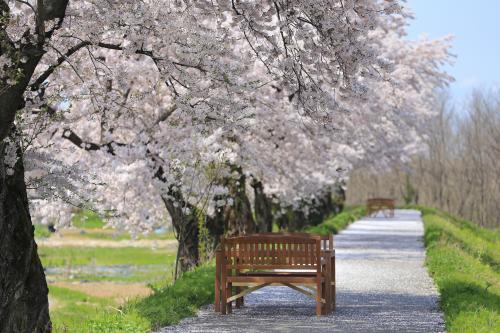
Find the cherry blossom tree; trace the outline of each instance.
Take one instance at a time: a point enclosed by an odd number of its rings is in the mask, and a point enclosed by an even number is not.
[[[60,0],[10,1],[2,0],[0,22],[0,223],[2,253],[9,254],[0,258],[1,301],[0,328],[6,330],[49,331],[47,288],[33,238],[25,179],[33,185],[34,210],[49,213],[47,201],[80,205],[93,205],[117,218],[112,224],[127,220],[126,227],[135,232],[147,230],[166,214],[157,207],[162,200],[177,233],[182,270],[197,264],[200,217],[217,228],[217,210],[224,207],[235,222],[240,213],[248,214],[245,192],[245,177],[252,177],[254,185],[284,205],[292,205],[312,197],[336,183],[355,161],[362,160],[385,138],[395,136],[390,146],[400,146],[399,119],[412,116],[420,118],[412,104],[423,101],[417,92],[407,106],[386,107],[383,102],[394,83],[401,83],[401,93],[412,80],[403,69],[397,82],[390,81],[399,58],[391,58],[386,44],[377,40],[403,16],[398,1],[363,0],[281,1],[70,1]],[[413,79],[428,92],[443,81],[435,65],[438,60],[432,50],[421,64],[435,70],[437,76],[425,75],[425,67],[416,71]],[[234,207],[241,203],[243,208],[235,215]],[[381,111],[387,118],[377,121]],[[399,35],[394,39],[404,45]],[[424,44],[420,53],[428,52]]]

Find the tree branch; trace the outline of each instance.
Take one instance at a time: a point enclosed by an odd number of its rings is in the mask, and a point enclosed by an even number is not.
[[[45,80],[63,63],[72,55],[81,49],[87,46],[91,45],[91,43],[87,41],[82,41],[69,49],[66,53],[62,55],[57,59],[56,63],[52,65],[43,73],[35,80],[35,82],[30,85],[31,91],[37,91]]]
[[[123,147],[127,145],[123,143],[119,143],[112,141],[108,143],[104,144],[98,144],[90,142],[87,142],[80,138],[75,132],[68,128],[63,131],[62,137],[68,140],[76,146],[87,151],[98,151],[104,148],[106,149],[106,152],[114,156],[116,156],[115,147]]]

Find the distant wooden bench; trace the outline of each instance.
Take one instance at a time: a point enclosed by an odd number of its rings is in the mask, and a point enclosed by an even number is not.
[[[381,210],[384,215],[384,216],[393,218],[394,216],[395,204],[395,200],[391,199],[383,198],[372,198],[367,200],[367,216],[371,216],[375,214]]]
[[[236,307],[242,306],[245,295],[269,285],[285,285],[312,298],[316,301],[316,315],[326,314],[335,309],[335,259],[333,245],[333,236],[323,236],[304,233],[263,233],[226,238],[222,238],[220,246],[216,253],[215,306],[215,311],[224,314],[232,312],[232,302],[236,300]],[[236,294],[232,295],[232,287],[236,287]]]

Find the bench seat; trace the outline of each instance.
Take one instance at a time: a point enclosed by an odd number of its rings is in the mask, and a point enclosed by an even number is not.
[[[318,280],[316,276],[304,274],[305,275],[298,274],[290,275],[258,275],[250,276],[246,275],[230,276],[226,277],[228,282],[236,282],[259,283],[281,283],[310,284],[315,284]],[[319,281],[324,282],[324,277],[321,277]]]

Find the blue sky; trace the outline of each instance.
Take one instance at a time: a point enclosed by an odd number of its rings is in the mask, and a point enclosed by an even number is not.
[[[457,56],[454,65],[447,68],[448,72],[454,76],[456,80],[450,87],[450,91],[458,107],[465,102],[469,94],[474,88],[495,89],[500,91],[500,0],[476,0],[472,1],[456,0],[408,0],[407,5],[415,15],[415,19],[408,29],[409,38],[416,39],[422,34],[427,34],[431,39],[447,35],[453,35],[454,39],[452,52]]]

